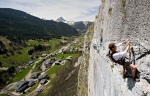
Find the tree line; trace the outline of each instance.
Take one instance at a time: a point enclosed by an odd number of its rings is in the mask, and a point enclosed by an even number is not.
[[[31,55],[35,52],[39,51],[43,51],[50,50],[52,48],[50,46],[46,46],[42,45],[38,44],[40,45],[35,45],[33,49],[28,50],[28,54]]]
[[[11,41],[15,41],[13,42],[32,39],[45,39],[56,38],[60,38],[62,36],[70,36],[74,35],[74,36],[78,35],[78,33],[76,29],[72,27],[67,24],[61,22],[57,22],[49,20],[43,20],[39,18],[33,16],[24,12],[12,9],[6,8],[0,8],[0,34],[1,36],[5,36]]]

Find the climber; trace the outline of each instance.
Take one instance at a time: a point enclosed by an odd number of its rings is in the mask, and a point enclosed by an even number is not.
[[[127,38],[127,40],[124,40],[123,42],[116,45],[114,44],[116,43],[110,43],[109,45],[110,53],[111,51],[110,56],[112,58],[109,58],[113,60],[112,61],[119,64],[123,66],[122,73],[123,78],[125,78],[125,69],[128,65],[132,70],[132,76],[135,81],[136,66],[135,65],[130,63],[131,62],[125,62],[125,59],[126,55],[130,48],[130,42]],[[118,47],[123,44],[127,44],[127,46],[125,50],[121,52],[119,52],[117,51],[117,47]]]

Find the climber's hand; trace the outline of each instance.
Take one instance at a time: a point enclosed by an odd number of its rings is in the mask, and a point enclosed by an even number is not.
[[[129,40],[127,39],[125,40],[126,44]]]
[[[127,39],[123,41],[122,44],[124,44],[128,43],[129,40]]]
[[[130,45],[130,41],[128,41],[127,44]]]

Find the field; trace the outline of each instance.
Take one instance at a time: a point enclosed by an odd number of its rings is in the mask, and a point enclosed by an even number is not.
[[[9,96],[6,94],[0,94],[0,96]]]
[[[21,80],[26,76],[33,66],[33,65],[30,66],[20,72],[18,72],[12,80],[12,84],[14,82],[16,82]]]
[[[29,60],[30,59],[30,55],[28,55],[28,50],[32,48],[33,47],[25,47],[27,48],[22,48],[24,49],[20,50],[21,54],[18,54],[16,50],[15,53],[15,55],[11,55],[5,58],[1,56],[3,55],[0,56],[0,61],[1,61],[3,66],[8,67],[13,66],[11,65],[15,66],[22,65],[26,64]]]
[[[34,40],[30,40],[27,42],[25,43],[28,45],[30,45],[22,49],[15,51],[14,50],[15,54],[16,55],[10,55],[6,57],[2,57],[4,56],[0,55],[0,60],[1,61],[3,66],[8,67],[13,66],[11,65],[16,66],[23,65],[27,64],[31,57],[28,53],[28,50],[32,49],[34,45],[39,45],[37,44],[45,45],[49,46],[47,45],[51,46],[51,50],[46,51],[44,52],[40,52],[36,54],[41,55],[43,53],[49,53],[54,51],[56,50],[55,46],[56,48],[56,45],[60,44],[60,40],[58,39],[51,39],[53,40],[45,41],[41,40],[41,41]],[[16,52],[20,51],[21,53],[19,54]],[[6,39],[2,39],[5,40],[6,43]]]
[[[51,69],[46,72],[46,73],[50,78],[50,83],[45,86],[44,88],[48,90],[44,90],[41,94],[43,95],[41,96],[47,96],[49,93],[50,89],[53,85],[54,81],[55,83],[58,78],[57,74],[58,75],[59,74],[60,76],[60,73],[64,72],[64,70],[69,68],[70,64],[69,62],[65,62],[67,63],[64,65],[54,65]],[[57,59],[62,57],[63,55],[65,59],[67,57],[69,56],[72,56],[74,58],[79,57],[77,55],[79,54],[59,54],[55,57],[57,57]],[[73,66],[72,64],[71,66]],[[61,75],[63,75],[62,73]]]

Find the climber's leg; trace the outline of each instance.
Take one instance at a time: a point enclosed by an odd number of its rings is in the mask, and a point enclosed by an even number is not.
[[[136,68],[137,67],[133,64],[130,64],[130,68],[132,69],[132,77],[135,78]]]
[[[124,79],[125,77],[125,68],[126,68],[124,64],[123,66],[122,71],[122,75]]]

